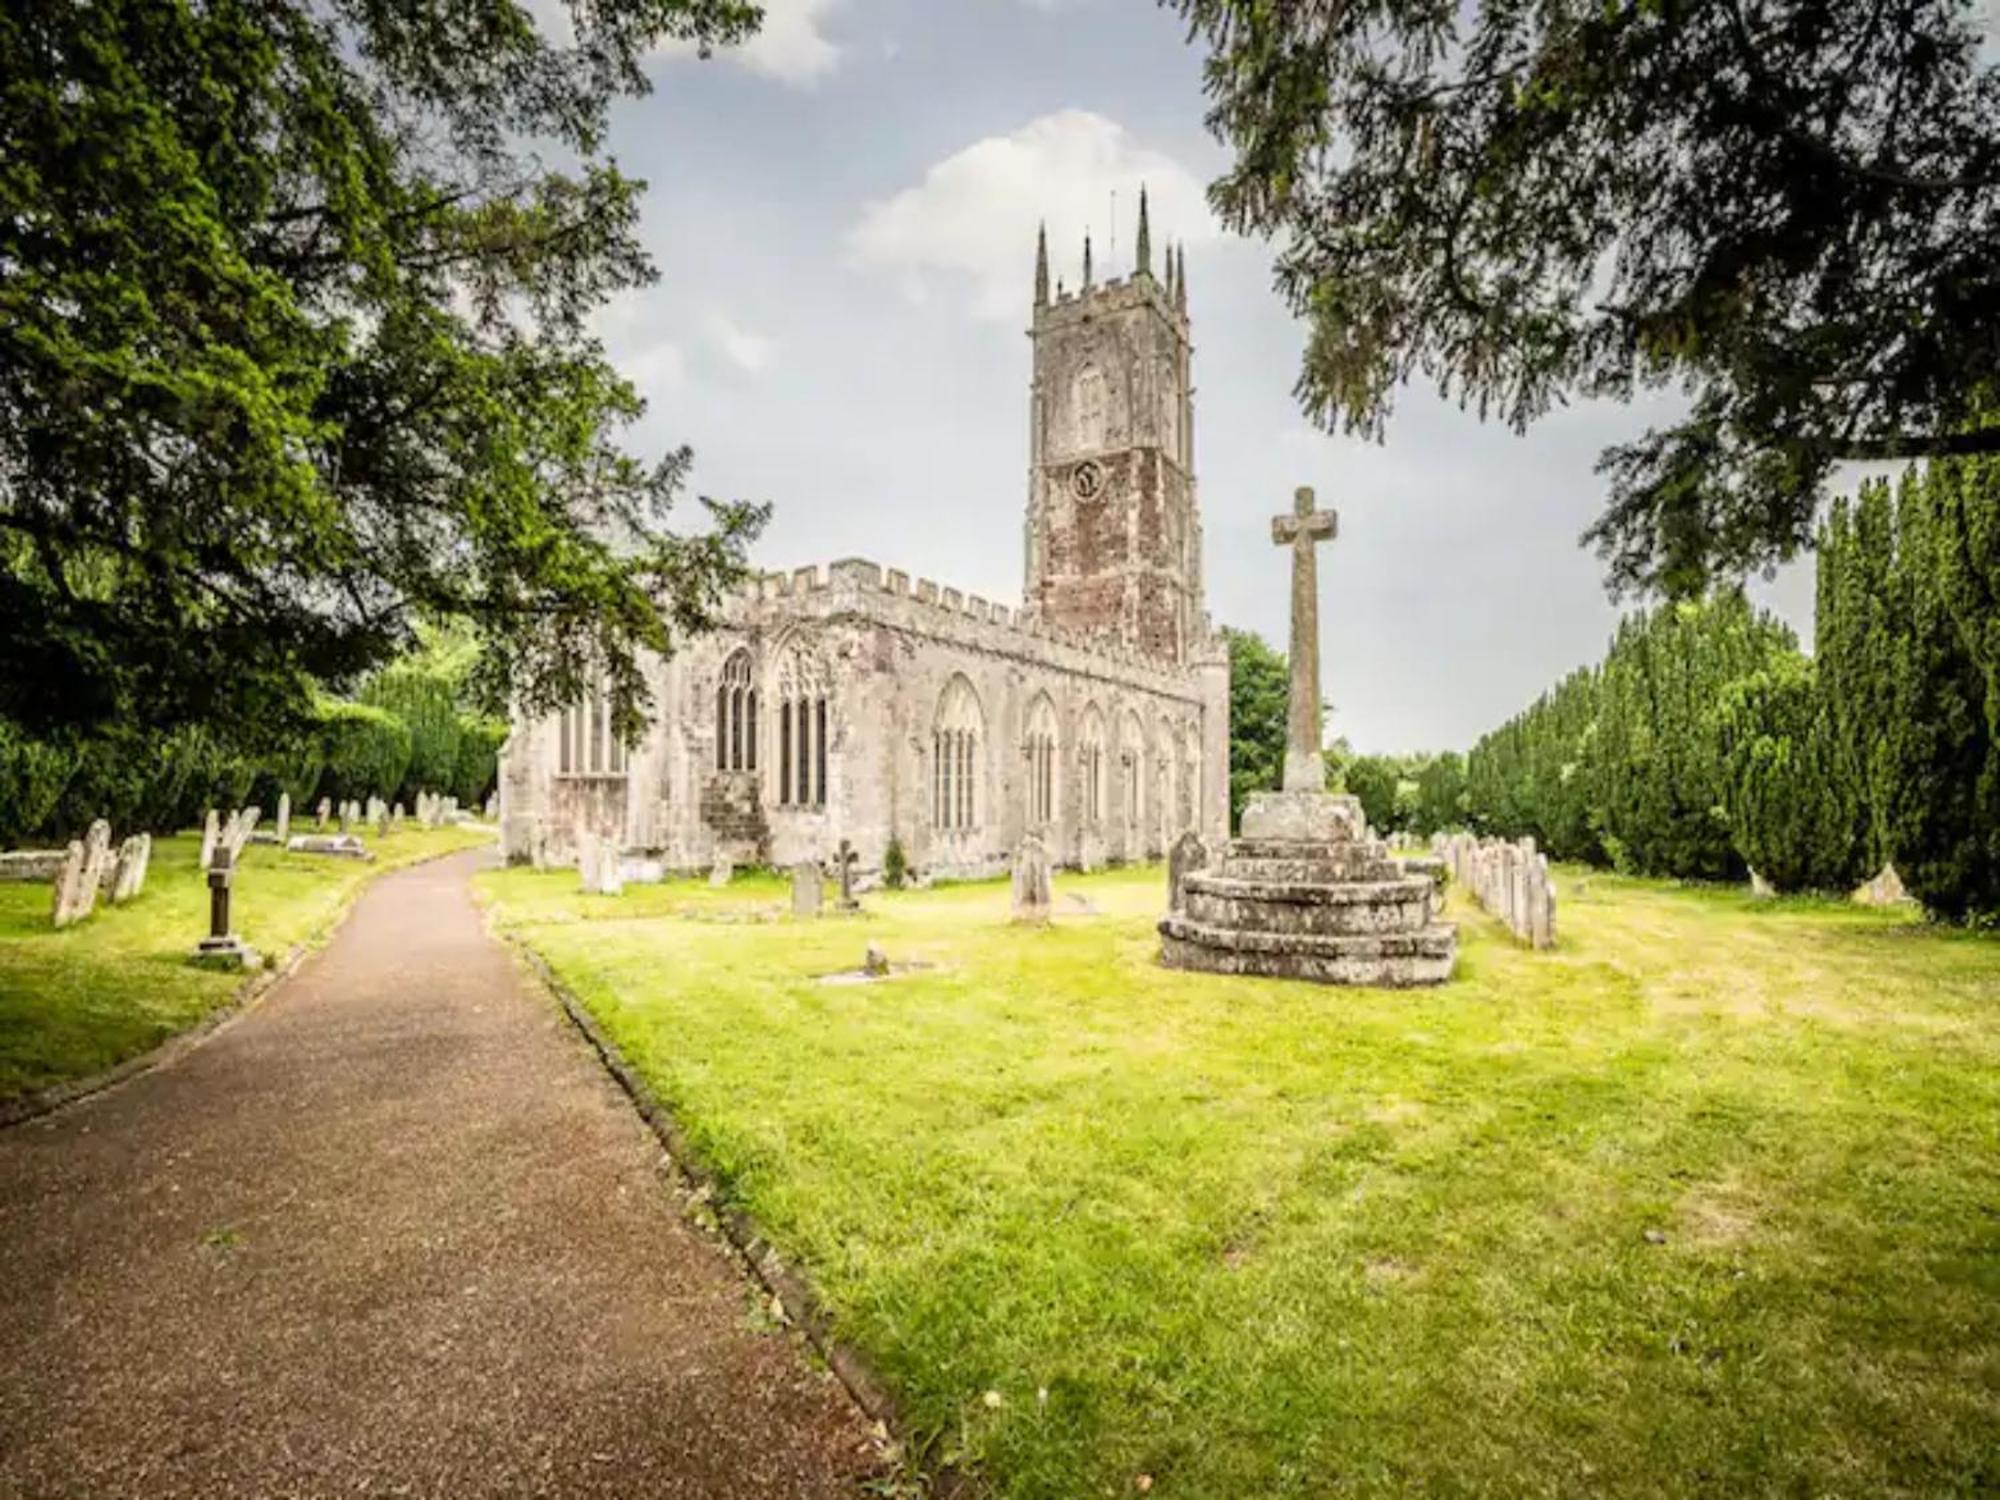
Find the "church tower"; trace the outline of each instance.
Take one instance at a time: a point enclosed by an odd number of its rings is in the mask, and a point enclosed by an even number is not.
[[[1130,278],[1094,283],[1086,236],[1081,290],[1050,293],[1045,235],[1038,239],[1033,313],[1030,457],[1024,605],[1042,621],[1109,639],[1179,662],[1187,661],[1203,628],[1201,537],[1193,477],[1192,416],[1185,260],[1166,250],[1163,279],[1154,272],[1147,204],[1141,189],[1135,268]]]

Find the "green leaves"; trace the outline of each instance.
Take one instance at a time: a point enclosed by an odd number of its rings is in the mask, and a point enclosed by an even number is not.
[[[1809,541],[1823,484],[1838,461],[2000,452],[2000,430],[1976,421],[2000,374],[2000,71],[1968,7],[1950,0],[1881,7],[1764,0],[1727,4],[1386,0],[1363,4],[1274,6],[1259,0],[1167,0],[1208,46],[1209,125],[1235,155],[1210,197],[1230,227],[1276,241],[1276,287],[1309,328],[1297,397],[1320,424],[1381,436],[1400,384],[1415,378],[1522,429],[1576,395],[1617,398],[1666,387],[1693,399],[1689,415],[1605,452],[1611,502],[1590,532],[1615,588],[1697,598],[1712,581],[1792,556]]]
[[[342,689],[410,645],[421,621],[463,618],[485,645],[480,686],[487,703],[545,707],[603,685],[632,734],[648,708],[641,652],[664,653],[709,623],[767,512],[744,504],[714,506],[689,537],[669,529],[688,457],[642,461],[619,446],[644,404],[587,332],[592,310],[654,274],[635,237],[640,187],[595,154],[612,97],[646,87],[637,61],[663,38],[722,43],[746,35],[758,13],[732,0],[615,0],[572,15],[575,42],[557,47],[513,0],[477,0],[443,9],[342,0],[331,6],[27,1],[0,14],[0,540],[0,629],[11,644],[0,713],[32,734],[62,738],[116,724],[213,724],[250,739],[296,731],[309,720],[316,682]],[[570,169],[552,172],[517,145],[530,138],[566,147]]]

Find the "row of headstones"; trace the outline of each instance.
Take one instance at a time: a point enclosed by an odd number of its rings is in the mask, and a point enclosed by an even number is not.
[[[1504,924],[1516,936],[1539,950],[1555,944],[1556,892],[1545,855],[1540,853],[1532,836],[1516,841],[1481,839],[1464,832],[1433,835],[1432,848],[1444,861],[1454,884],[1470,893],[1475,901]]]
[[[113,906],[130,901],[143,891],[150,860],[151,836],[143,832],[127,838],[112,852],[110,824],[101,818],[90,825],[85,840],[69,842],[55,879],[52,918],[55,928],[64,928],[91,915],[102,892]]]

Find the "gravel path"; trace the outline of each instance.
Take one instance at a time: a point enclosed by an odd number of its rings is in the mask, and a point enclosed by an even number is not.
[[[791,1338],[755,1331],[744,1273],[681,1215],[656,1143],[552,1002],[483,929],[466,889],[481,852],[390,874],[371,886],[333,942],[252,1011],[173,1064],[43,1120],[0,1132],[0,1494],[596,1494],[728,1497],[850,1496],[874,1466],[867,1426],[840,1389]]]

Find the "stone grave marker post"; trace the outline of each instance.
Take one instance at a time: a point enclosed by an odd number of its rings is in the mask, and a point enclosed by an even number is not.
[[[860,911],[860,905],[853,892],[853,867],[859,856],[844,837],[839,843],[836,858],[838,866],[840,885],[840,896],[836,908],[846,914]]]

